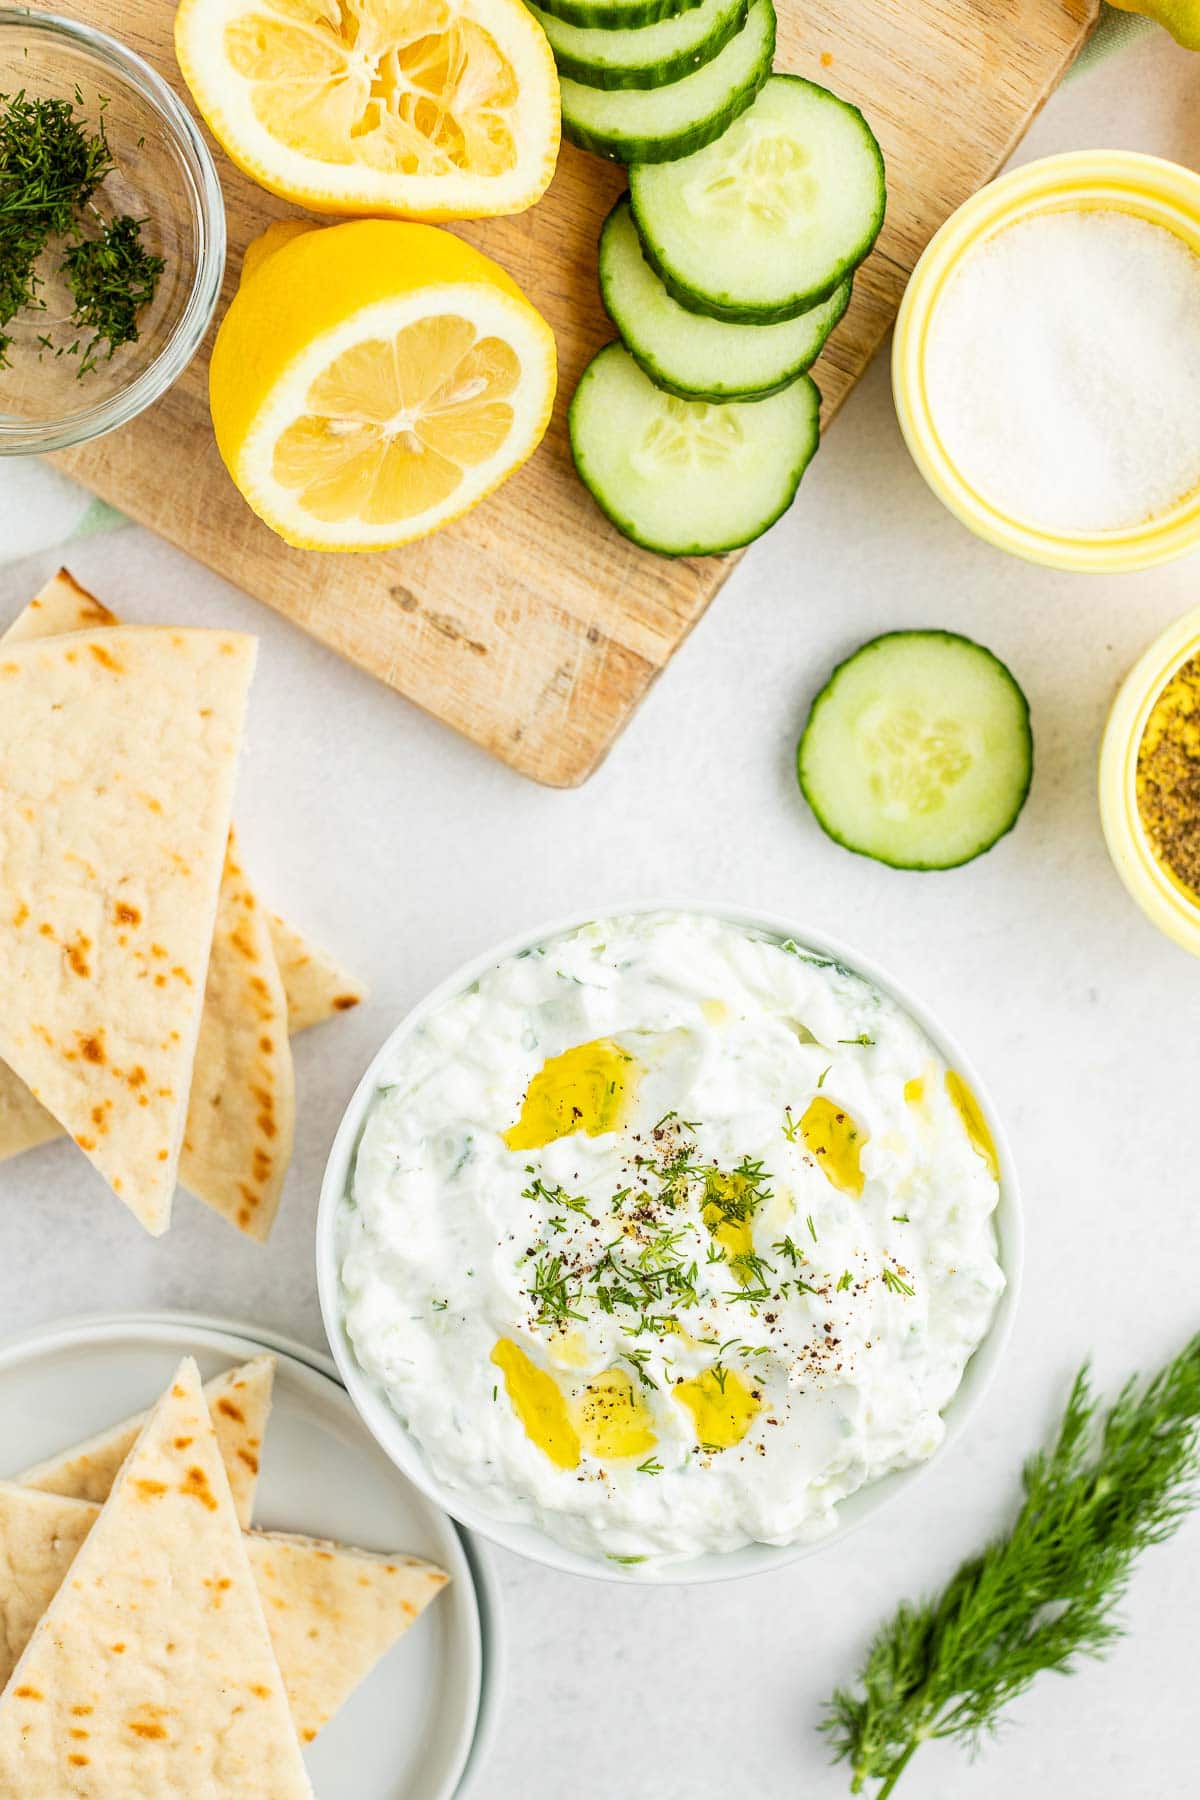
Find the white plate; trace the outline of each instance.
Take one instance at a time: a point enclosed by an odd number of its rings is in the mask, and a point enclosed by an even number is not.
[[[204,1378],[270,1347],[280,1358],[255,1514],[256,1525],[337,1539],[369,1549],[412,1552],[440,1564],[452,1577],[449,1587],[352,1695],[304,1756],[320,1800],[450,1800],[459,1789],[481,1725],[483,1643],[475,1571],[457,1527],[398,1472],[364,1429],[342,1387],[313,1362],[317,1355],[249,1327],[179,1315],[123,1315],[50,1326],[0,1348],[0,1474],[10,1475],[150,1404],[165,1387],[181,1355],[195,1355]]]
[[[478,1718],[468,1758],[454,1800],[467,1800],[468,1794],[475,1794],[489,1758],[498,1729],[505,1668],[504,1640],[502,1635],[500,1586],[484,1541],[452,1520],[472,1572],[479,1615],[482,1650],[482,1678]],[[254,1325],[253,1340],[258,1345],[306,1364],[344,1389],[332,1356],[279,1332]],[[246,1334],[251,1328],[221,1316],[190,1313],[151,1313],[130,1316],[138,1320],[176,1326],[182,1324],[225,1333]]]

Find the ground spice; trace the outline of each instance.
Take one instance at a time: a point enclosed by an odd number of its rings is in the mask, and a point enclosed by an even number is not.
[[[1200,906],[1200,654],[1182,665],[1161,692],[1150,715],[1139,749],[1136,776],[1136,796],[1140,817],[1157,859]]]

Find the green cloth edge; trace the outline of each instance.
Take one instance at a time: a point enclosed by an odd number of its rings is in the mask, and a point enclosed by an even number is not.
[[[1095,31],[1084,46],[1068,74],[1073,75],[1093,68],[1108,57],[1154,28],[1154,22],[1137,14],[1131,14],[1105,4]]]

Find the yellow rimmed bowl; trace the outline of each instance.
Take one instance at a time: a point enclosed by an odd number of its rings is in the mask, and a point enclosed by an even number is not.
[[[1200,174],[1159,158],[1126,151],[1071,152],[1036,161],[992,182],[960,207],[933,238],[913,271],[896,321],[892,361],[893,394],[901,429],[913,459],[931,489],[960,521],[991,544],[1041,565],[1080,572],[1115,573],[1148,568],[1200,548],[1200,486],[1152,519],[1119,530],[1073,534],[1044,530],[1006,515],[972,486],[951,460],[940,437],[927,394],[927,352],[936,311],[947,286],[967,258],[997,234],[1020,221],[1052,212],[1118,210],[1167,228],[1200,255]]]
[[[1166,685],[1183,665],[1200,653],[1200,607],[1181,618],[1153,642],[1131,670],[1117,693],[1103,736],[1099,766],[1099,800],[1102,825],[1110,856],[1127,890],[1155,926],[1191,954],[1200,956],[1200,908],[1157,858],[1144,827],[1137,801],[1136,780],[1139,749],[1151,714]]]

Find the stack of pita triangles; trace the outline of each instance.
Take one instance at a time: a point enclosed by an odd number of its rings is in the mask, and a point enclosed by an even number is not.
[[[254,655],[253,639],[222,631],[127,628],[63,571],[28,606],[0,641],[0,1160],[68,1131],[148,1231],[166,1230],[177,1178],[240,1229],[263,1242],[273,1223],[291,1150],[295,1098],[289,1034],[356,1003],[361,994],[339,968],[261,906],[239,865],[230,830],[234,780]]]
[[[267,1412],[274,1361],[264,1356],[201,1389],[195,1363],[185,1359],[154,1411],[27,1474],[37,1487],[0,1483],[0,1795],[27,1800],[258,1800],[288,1800],[312,1794],[299,1752],[446,1582],[442,1572],[413,1558],[385,1558],[303,1538],[243,1532]],[[104,1505],[62,1494],[61,1488],[95,1491],[111,1479]],[[232,1464],[241,1466],[240,1508],[227,1475]]]

